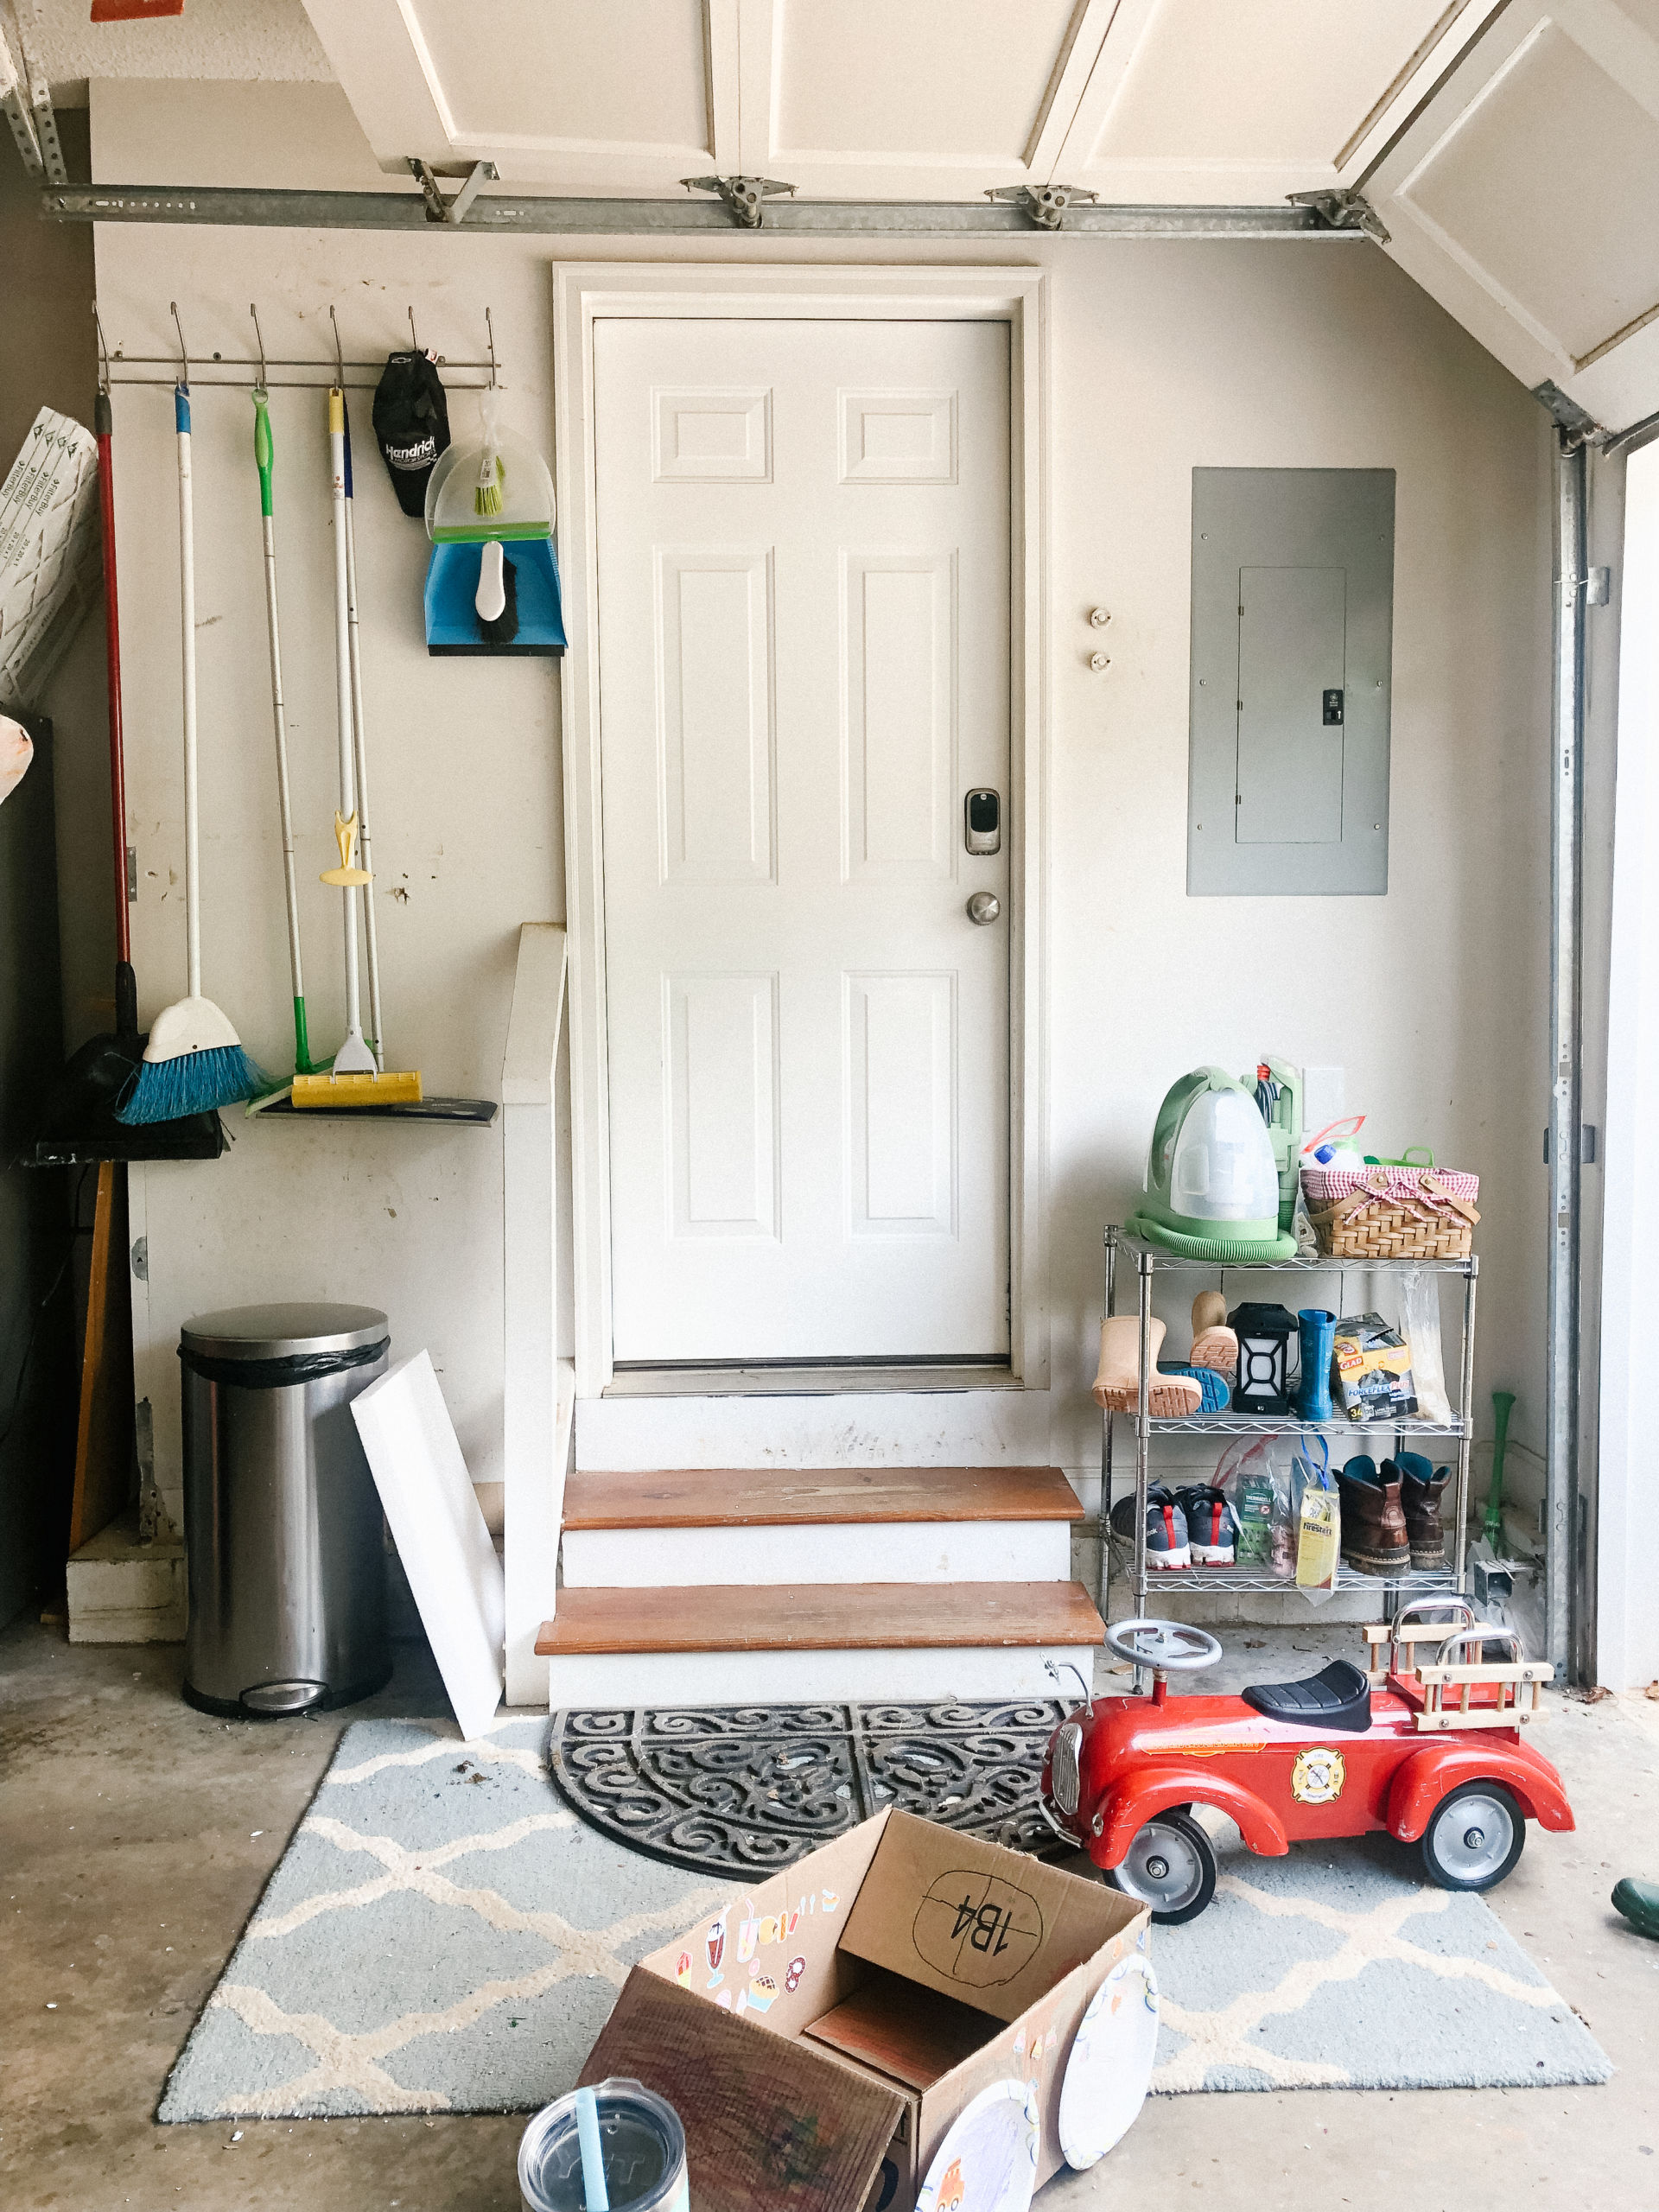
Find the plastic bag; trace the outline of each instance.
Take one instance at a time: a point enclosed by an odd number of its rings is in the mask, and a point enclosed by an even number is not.
[[[1236,1564],[1258,1573],[1291,1580],[1295,1570],[1292,1489],[1295,1452],[1288,1436],[1269,1433],[1240,1439],[1228,1448],[1217,1464],[1213,1479],[1232,1506],[1239,1524],[1235,1549]]]
[[[1340,1559],[1340,1513],[1337,1483],[1329,1467],[1329,1448],[1323,1436],[1307,1436],[1293,1461],[1291,1497],[1295,1525],[1295,1579],[1298,1588],[1314,1603],[1325,1602],[1335,1591]]]
[[[1400,1315],[1399,1331],[1410,1346],[1414,1382],[1420,1417],[1438,1424],[1450,1424],[1452,1417],[1444,1377],[1439,1275],[1426,1269],[1415,1269],[1398,1278]]]

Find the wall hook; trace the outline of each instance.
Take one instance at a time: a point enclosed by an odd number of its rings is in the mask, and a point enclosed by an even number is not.
[[[409,305],[407,313],[412,347],[417,353],[421,351],[416,333],[412,305]]]
[[[249,311],[254,324],[259,361],[259,372],[256,392],[263,397],[267,391],[266,360],[262,333],[258,321],[256,306],[251,302]]]
[[[333,333],[336,362],[336,389],[343,391],[345,384],[342,347],[334,308],[331,302],[328,311]]]
[[[493,391],[498,387],[497,361],[493,327],[493,319],[490,308],[486,305],[485,310],[490,361],[490,387]]]
[[[188,389],[188,380],[189,359],[177,307],[175,302],[169,302],[169,307],[178,335],[181,363],[180,385]]]
[[[93,308],[99,357],[99,384],[102,393],[108,397],[111,389],[109,354],[99,311],[94,301]]]

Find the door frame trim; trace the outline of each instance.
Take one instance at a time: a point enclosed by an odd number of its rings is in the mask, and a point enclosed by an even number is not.
[[[613,1381],[600,699],[594,347],[594,322],[607,318],[983,321],[1007,324],[1010,347],[1010,791],[1017,799],[1010,840],[1010,1385],[1034,1390],[1049,1388],[1046,1022],[1046,806],[1052,689],[1048,670],[1049,340],[1046,274],[1032,267],[586,263],[554,264],[555,471],[559,505],[557,542],[569,649],[560,663],[569,995],[575,1351],[578,1397],[599,1397]],[[821,1389],[838,1388],[834,1369],[823,1369]]]

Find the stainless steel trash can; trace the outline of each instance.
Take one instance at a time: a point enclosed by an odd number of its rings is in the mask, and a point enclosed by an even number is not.
[[[198,1316],[181,1329],[184,1496],[189,1604],[184,1699],[214,1714],[274,1716],[346,1705],[380,1688],[391,1673],[384,1605],[385,1567],[379,1499],[350,1412],[350,1402],[387,1369],[388,1318],[373,1308],[335,1304],[269,1304]]]

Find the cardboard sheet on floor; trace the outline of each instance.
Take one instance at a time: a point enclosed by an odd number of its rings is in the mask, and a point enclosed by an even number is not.
[[[401,1560],[463,1736],[470,1738],[484,1733],[495,1717],[504,1688],[505,1579],[428,1353],[423,1350],[394,1366],[352,1402],[352,1410]]]

